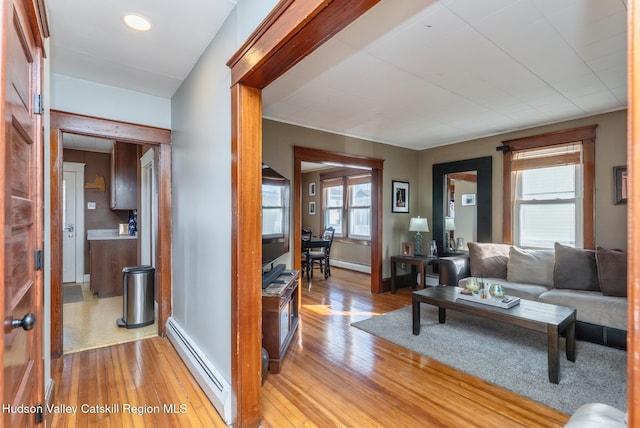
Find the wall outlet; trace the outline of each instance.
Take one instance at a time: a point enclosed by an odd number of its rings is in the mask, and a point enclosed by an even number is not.
[[[91,210],[95,210],[96,208],[96,202],[88,202],[87,205],[87,209]]]

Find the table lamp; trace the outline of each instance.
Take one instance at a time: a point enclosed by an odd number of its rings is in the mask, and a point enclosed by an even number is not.
[[[453,238],[451,232],[452,232],[456,230],[455,222],[453,217],[445,217],[445,230],[447,237],[447,248],[452,251],[454,246],[452,244]]]
[[[414,240],[414,255],[422,255],[422,237],[420,232],[429,232],[428,222],[426,218],[419,217],[411,218],[409,228],[409,232],[416,232]]]

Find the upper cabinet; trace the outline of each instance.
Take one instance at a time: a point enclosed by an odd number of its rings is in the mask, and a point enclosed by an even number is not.
[[[130,210],[137,209],[137,160],[137,146],[134,144],[115,142],[111,159],[111,209],[126,210]]]

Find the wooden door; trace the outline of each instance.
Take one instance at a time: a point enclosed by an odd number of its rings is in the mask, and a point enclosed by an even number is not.
[[[0,402],[4,405],[2,415],[4,426],[23,427],[35,425],[42,418],[43,394],[42,307],[43,291],[42,270],[40,266],[42,243],[43,176],[42,125],[40,117],[34,113],[35,104],[34,97],[41,89],[41,74],[42,54],[31,26],[33,4],[27,4],[22,0],[5,0],[3,4],[3,40],[4,48],[2,62],[2,125],[0,157],[0,218],[3,225],[1,233],[3,244],[0,250],[1,306],[4,310],[4,345],[0,353],[3,363],[0,385]]]

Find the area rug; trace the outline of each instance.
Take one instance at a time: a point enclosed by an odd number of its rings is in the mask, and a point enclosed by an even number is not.
[[[577,354],[575,363],[568,361],[565,354],[564,339],[561,337],[560,380],[558,385],[548,382],[546,335],[521,328],[448,310],[446,324],[439,324],[437,308],[429,305],[421,305],[421,333],[417,336],[412,335],[412,312],[410,306],[351,324],[355,327],[472,375],[571,415],[582,404],[593,402],[607,403],[623,411],[627,409],[626,396],[627,389],[626,376],[626,352],[578,340],[576,344]]]
[[[80,285],[70,285],[68,286],[63,286],[63,303],[70,303],[79,302],[83,301],[83,294],[82,289]]]

